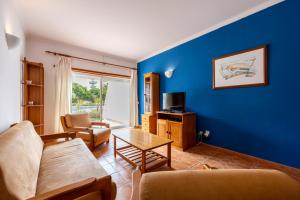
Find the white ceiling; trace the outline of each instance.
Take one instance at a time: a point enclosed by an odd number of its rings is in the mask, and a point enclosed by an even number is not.
[[[175,45],[183,42],[236,20],[279,2],[279,0],[15,0],[26,34],[47,38],[74,45],[138,61],[155,54]]]

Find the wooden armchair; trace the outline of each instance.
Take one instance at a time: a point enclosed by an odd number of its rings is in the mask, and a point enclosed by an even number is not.
[[[87,113],[81,113],[77,114],[68,114],[64,116],[61,116],[61,120],[62,126],[65,132],[76,132],[76,137],[82,138],[92,151],[94,150],[96,146],[105,142],[109,142],[111,131],[109,124],[101,122],[91,122]]]

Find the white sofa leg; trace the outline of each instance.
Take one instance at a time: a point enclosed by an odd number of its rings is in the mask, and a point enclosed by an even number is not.
[[[139,200],[139,185],[141,178],[142,175],[140,169],[139,171],[139,167],[137,167],[132,173],[132,187],[131,200]]]

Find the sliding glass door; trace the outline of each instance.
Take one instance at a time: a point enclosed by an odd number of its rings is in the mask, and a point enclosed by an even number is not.
[[[119,127],[123,125],[129,126],[130,108],[130,83],[129,79],[111,78],[107,77],[103,77],[102,80],[102,84],[106,86],[107,86],[107,90],[106,94],[105,103],[102,108],[103,114],[102,112],[103,119],[111,123],[111,125],[115,127]]]
[[[89,113],[90,119],[93,121],[101,121],[106,122],[110,124],[112,128],[116,128],[125,127],[129,125],[129,104],[130,92],[129,79],[121,78],[102,77],[96,76],[77,73],[73,73],[72,98],[72,113],[79,113],[84,112]]]

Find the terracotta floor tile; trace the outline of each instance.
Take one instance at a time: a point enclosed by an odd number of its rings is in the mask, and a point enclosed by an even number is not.
[[[106,155],[108,156],[104,156],[104,159],[109,163],[115,162],[115,159],[113,155]]]
[[[107,164],[109,164],[109,162],[107,162],[102,156],[101,159],[98,159],[99,163],[103,166]]]
[[[126,167],[127,169],[129,165],[125,166],[122,166],[121,163],[120,165],[118,161],[116,161],[109,164],[118,171],[126,170]]]
[[[196,164],[189,169],[194,170],[203,170],[203,166],[204,164],[208,164],[209,163],[204,163],[200,162]],[[210,166],[212,166],[211,164]]]
[[[125,168],[129,166],[131,166],[128,162],[119,157],[117,157],[118,160],[118,158],[123,160],[117,162],[121,165],[121,166]]]
[[[248,169],[252,168],[273,169],[277,169],[286,173],[300,181],[300,170],[290,167],[271,162],[229,150],[205,144],[199,144],[183,152],[175,148],[172,148],[172,168],[165,166],[161,167],[153,171],[183,170],[185,169],[198,170],[202,170],[204,164],[221,169]],[[109,144],[102,144],[95,149],[94,154],[107,173],[111,175],[113,180],[117,186],[117,200],[126,200],[130,199],[131,193],[131,173],[136,169],[127,162],[118,156],[114,159],[113,152],[113,141],[112,137]],[[162,155],[166,155],[166,148],[162,147],[154,150]],[[125,143],[118,140],[118,145],[128,145]],[[112,130],[115,131],[122,131],[120,130]]]
[[[116,200],[129,200],[131,196],[131,193],[132,187],[130,183],[127,183],[125,184],[121,187],[117,188],[117,193]]]
[[[120,172],[115,172],[117,173],[114,173],[111,175],[112,179],[116,184],[117,188],[120,188],[126,184],[130,182],[130,180],[123,177],[121,173],[120,175]]]
[[[176,161],[175,161],[171,163],[171,167],[174,169],[187,169],[189,166],[186,164],[182,162]]]
[[[126,180],[128,181],[126,182],[131,182],[132,178],[132,171],[135,169],[126,169],[128,170],[123,170],[119,172],[120,175]]]
[[[111,165],[109,164],[105,165],[103,167],[106,171],[107,173],[111,175],[112,174],[116,172],[118,172],[118,170]]]

